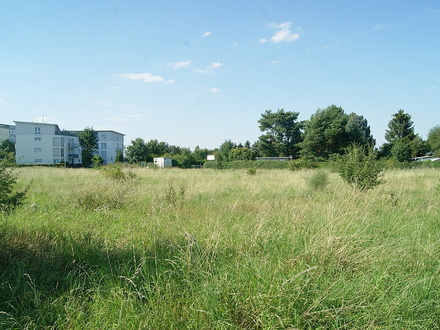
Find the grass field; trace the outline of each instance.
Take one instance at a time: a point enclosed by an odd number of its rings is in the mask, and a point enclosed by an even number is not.
[[[385,173],[385,183],[372,190],[361,193],[353,192],[336,174],[319,170],[257,170],[255,175],[244,170],[159,170],[133,169],[134,178],[118,182],[96,170],[52,168],[23,168],[18,170],[20,187],[31,183],[26,203],[10,215],[0,215],[0,329],[304,329],[330,328],[353,329],[440,329],[440,171],[434,169],[389,171]],[[318,171],[322,176],[316,184]]]

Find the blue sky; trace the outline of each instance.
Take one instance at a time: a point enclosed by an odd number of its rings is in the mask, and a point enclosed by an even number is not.
[[[281,108],[300,113],[299,120],[306,120],[318,109],[334,104],[341,107],[348,113],[354,112],[366,118],[379,145],[384,142],[384,134],[392,114],[402,109],[412,116],[416,132],[424,139],[431,128],[440,123],[440,2],[436,0],[401,1],[387,0],[336,0],[332,1],[294,0],[250,0],[196,1],[190,0],[98,1],[69,0],[59,1],[14,1],[0,0],[0,123],[11,124],[15,121],[42,121],[59,124],[62,129],[111,129],[126,134],[126,144],[138,137],[148,140],[155,139],[184,147],[216,148],[228,138],[237,143],[255,142],[260,134],[258,121],[265,110]]]

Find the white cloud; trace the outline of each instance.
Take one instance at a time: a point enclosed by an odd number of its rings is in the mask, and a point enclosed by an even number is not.
[[[113,86],[109,89],[114,90],[118,89],[116,88],[118,87]]]
[[[280,63],[280,61],[274,60],[269,62],[271,63],[269,64],[276,64]]]
[[[221,89],[217,88],[212,88],[211,87],[210,92],[212,92],[216,93],[221,92]]]
[[[290,42],[295,41],[299,38],[299,34],[297,33],[293,33],[290,28],[292,24],[292,22],[283,22],[285,23],[277,24],[272,24],[269,26],[272,30],[273,29],[277,30],[274,34],[270,39],[260,39],[260,43],[272,42],[276,43],[285,42]]]
[[[173,84],[177,81],[174,79],[169,79],[171,80],[167,80],[166,83],[169,84]]]
[[[0,97],[0,104],[4,103],[5,102],[3,98],[2,100]]]
[[[427,89],[428,91],[432,91],[437,89],[437,87],[433,86]],[[0,101],[0,103],[1,103],[1,102]]]
[[[207,31],[203,33],[202,36],[202,37],[206,37],[212,34],[212,32],[208,31]]]
[[[174,69],[187,68],[191,65],[192,61],[190,60],[186,61],[184,61],[172,63],[168,64],[171,65]]]
[[[203,74],[204,73],[211,73],[215,70],[223,66],[224,64],[219,62],[215,62],[204,68],[194,68],[193,70],[194,72]]]
[[[119,77],[132,80],[142,80],[146,83],[157,82],[164,82],[165,79],[163,77],[159,76],[154,76],[153,74],[149,73],[127,73],[123,74],[119,74]]]

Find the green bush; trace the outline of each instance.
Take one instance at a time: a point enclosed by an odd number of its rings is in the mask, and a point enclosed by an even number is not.
[[[100,167],[101,172],[104,176],[118,181],[121,180],[134,179],[137,175],[131,171],[125,172],[122,164],[111,164]]]
[[[372,188],[384,182],[382,178],[383,176],[383,163],[376,160],[376,156],[373,151],[362,146],[356,145],[352,145],[347,149],[347,153],[337,158],[333,161],[333,166],[335,170],[345,182],[352,186],[354,190],[363,191]]]
[[[20,192],[14,191],[14,187],[16,184],[17,178],[14,172],[12,167],[8,166],[4,162],[0,162],[0,212],[3,212],[7,213],[11,211],[16,207],[23,203],[28,187]]]
[[[327,186],[329,181],[327,172],[323,170],[316,170],[308,180],[308,184],[311,189],[316,190],[322,190]]]

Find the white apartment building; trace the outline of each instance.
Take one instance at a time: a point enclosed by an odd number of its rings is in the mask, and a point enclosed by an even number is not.
[[[4,140],[11,140],[14,144],[15,142],[15,126],[13,125],[0,124],[0,142]]]
[[[98,148],[97,152],[104,160],[104,164],[108,164],[115,163],[118,151],[123,152],[124,146],[124,134],[109,130],[99,130],[95,132],[97,132],[98,136]]]
[[[78,137],[79,131],[67,131],[61,130],[56,124],[15,121],[15,128],[16,162],[19,164],[49,164],[66,163],[70,166],[82,166],[81,149]],[[123,151],[124,145],[124,135],[120,133],[112,131],[97,131],[98,137],[98,150],[95,151],[104,159],[105,164],[114,163],[118,150]]]
[[[16,160],[17,164],[50,164],[67,163],[72,166],[78,166],[82,164],[81,155],[81,150],[79,144],[78,138],[75,133],[67,131],[63,131],[55,124],[44,123],[24,122],[15,121],[16,131]]]

